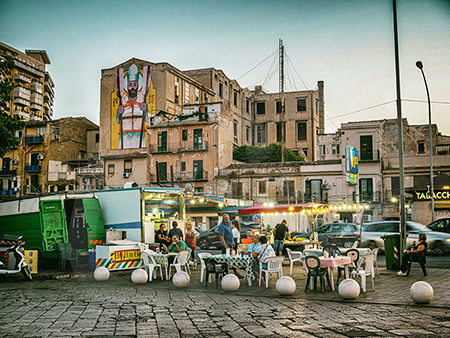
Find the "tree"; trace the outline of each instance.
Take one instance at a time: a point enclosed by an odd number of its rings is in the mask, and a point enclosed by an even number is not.
[[[3,58],[3,56],[0,61],[0,157],[3,157],[9,149],[16,147],[20,144],[21,139],[16,137],[14,131],[23,129],[26,125],[22,118],[14,117],[10,116],[6,111],[7,105],[11,100],[14,87],[11,81],[11,74],[15,65],[13,59],[10,57]]]

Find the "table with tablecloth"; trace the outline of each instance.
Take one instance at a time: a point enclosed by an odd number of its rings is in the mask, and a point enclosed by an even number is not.
[[[340,266],[344,266],[345,272],[345,278],[349,278],[348,267],[349,266],[354,266],[354,264],[352,258],[348,256],[337,256],[336,258],[330,257],[326,258],[322,256],[319,257],[315,256],[320,259],[320,268],[327,268],[329,274],[331,278],[331,287],[333,292],[334,290],[334,281],[333,270],[337,269]],[[304,261],[303,265],[303,269],[307,269],[306,262]]]
[[[238,255],[234,256],[228,255],[214,255],[210,257],[219,264],[226,264],[230,267],[232,267],[244,269],[247,276],[249,286],[251,286],[252,282],[255,278],[252,268],[254,265],[259,263],[259,260],[250,255],[243,255],[245,256]]]
[[[314,256],[317,257],[323,256],[323,250],[321,249],[307,249],[302,252],[302,259],[303,259],[308,255]],[[354,248],[355,249],[359,252],[359,256],[367,255],[368,254],[372,253],[372,251],[368,248]],[[345,256],[348,250],[351,250],[352,248],[339,248],[341,254]]]

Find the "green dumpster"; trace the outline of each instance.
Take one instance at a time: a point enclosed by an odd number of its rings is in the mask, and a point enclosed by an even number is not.
[[[400,234],[393,234],[389,235],[380,236],[384,241],[385,252],[386,268],[390,270],[398,270],[400,267]]]

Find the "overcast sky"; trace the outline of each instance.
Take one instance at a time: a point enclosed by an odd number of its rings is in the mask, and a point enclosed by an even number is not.
[[[325,82],[326,133],[334,132],[344,122],[390,118],[397,117],[394,52],[393,45],[392,0],[353,0],[217,1],[161,1],[81,0],[73,1],[47,0],[0,0],[0,41],[23,52],[27,49],[45,49],[51,60],[48,69],[55,83],[54,119],[69,116],[85,116],[95,123],[99,123],[101,69],[111,68],[133,57],[153,62],[167,62],[182,70],[212,67],[223,70],[229,78],[238,80],[242,87],[252,87],[260,83],[270,92],[278,92],[278,72],[266,81],[277,56],[268,57],[278,49],[278,39],[283,39],[286,53],[289,59],[286,63],[286,91],[314,89],[319,79]],[[397,0],[401,71],[402,115],[412,124],[428,124],[427,98],[422,75],[415,65],[417,59],[423,62],[432,101],[432,120],[443,134],[450,134],[450,0]],[[267,60],[254,70],[243,76],[263,60]]]

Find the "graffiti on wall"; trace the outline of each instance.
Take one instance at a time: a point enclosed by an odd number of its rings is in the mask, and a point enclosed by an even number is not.
[[[111,149],[122,149],[145,148],[147,145],[147,132],[146,128],[148,119],[150,114],[154,114],[156,109],[155,94],[156,90],[153,86],[152,77],[152,67],[144,66],[141,70],[133,63],[126,71],[122,68],[116,69],[116,79],[115,89],[111,95]]]

